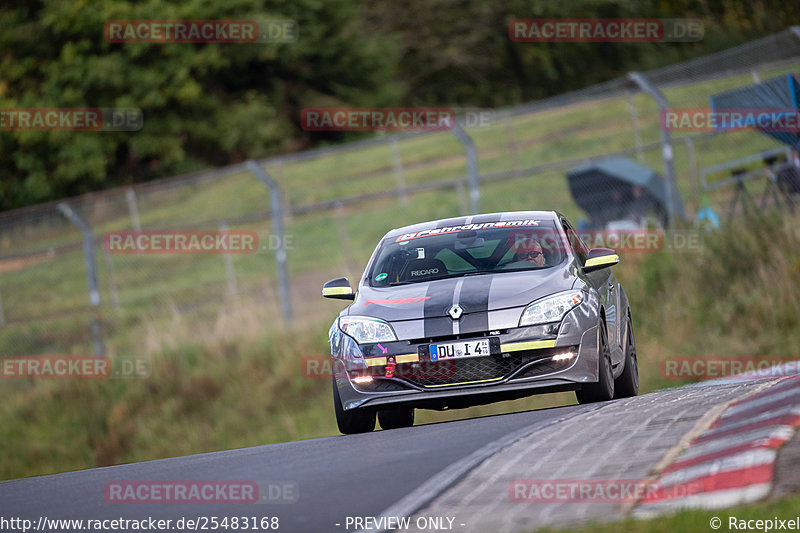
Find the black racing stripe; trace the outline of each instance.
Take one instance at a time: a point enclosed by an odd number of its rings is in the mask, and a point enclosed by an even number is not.
[[[461,289],[459,304],[464,308],[464,314],[460,320],[460,333],[479,332],[488,330],[488,320],[489,298],[491,283],[494,278],[494,276],[482,275],[480,276],[470,277],[464,278],[464,283]]]
[[[424,320],[423,337],[434,337],[452,335],[453,329],[452,320],[447,313],[448,310],[452,304],[454,291],[459,281],[458,277],[429,283],[426,295],[429,298],[424,301]]]

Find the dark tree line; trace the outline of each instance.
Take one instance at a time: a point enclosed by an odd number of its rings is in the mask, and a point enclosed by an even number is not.
[[[0,131],[0,209],[8,209],[76,194],[346,140],[356,134],[312,133],[300,129],[300,112],[304,107],[433,105],[456,106],[496,106],[516,104],[605,81],[633,69],[647,69],[718,50],[783,29],[800,19],[800,4],[767,0],[746,3],[735,0],[618,0],[614,2],[510,0],[431,0],[381,1],[331,0],[125,1],[4,0],[0,10],[0,108],[57,107],[138,107],[144,112],[144,128],[137,132],[42,132]],[[597,44],[581,43],[515,43],[508,38],[507,26],[510,19],[539,17],[612,18],[622,17],[699,18],[705,23],[705,39],[696,43]],[[104,22],[119,19],[261,19],[277,15],[297,21],[300,31],[297,42],[280,44],[123,44],[106,42],[103,33]]]

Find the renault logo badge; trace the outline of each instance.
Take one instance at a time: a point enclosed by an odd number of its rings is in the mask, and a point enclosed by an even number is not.
[[[459,305],[457,304],[453,304],[448,311],[449,316],[454,320],[458,320],[462,315],[463,313],[463,308]]]

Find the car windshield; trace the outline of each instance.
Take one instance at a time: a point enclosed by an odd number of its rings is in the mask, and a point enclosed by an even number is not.
[[[485,273],[497,273],[546,269],[562,263],[566,256],[562,240],[554,222],[525,220],[512,222],[499,222],[440,228],[405,234],[383,240],[369,274],[370,285],[374,287],[390,286]]]

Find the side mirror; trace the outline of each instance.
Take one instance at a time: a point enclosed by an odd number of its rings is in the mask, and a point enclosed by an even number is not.
[[[592,272],[618,264],[620,259],[618,254],[613,249],[603,248],[592,248],[589,252],[585,263],[582,270],[586,273]]]
[[[329,281],[324,284],[322,290],[322,295],[327,298],[350,300],[355,300],[355,295],[347,277],[341,277]]]

